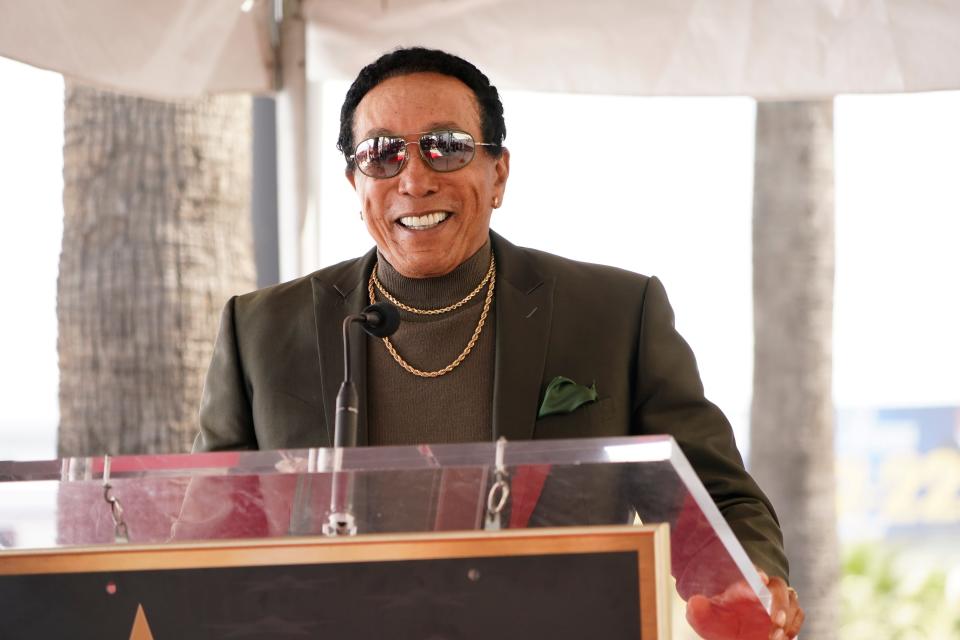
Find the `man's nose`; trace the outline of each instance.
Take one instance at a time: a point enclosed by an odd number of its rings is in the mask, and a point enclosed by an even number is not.
[[[437,192],[439,188],[438,173],[429,167],[421,155],[418,141],[407,142],[407,157],[405,165],[399,176],[398,188],[401,194],[417,197],[424,197]]]

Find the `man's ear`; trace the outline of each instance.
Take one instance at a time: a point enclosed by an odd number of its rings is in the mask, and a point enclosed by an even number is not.
[[[501,197],[502,198],[506,183],[509,176],[510,154],[509,150],[504,147],[500,156],[497,160],[495,166],[496,177],[495,182],[495,186]]]

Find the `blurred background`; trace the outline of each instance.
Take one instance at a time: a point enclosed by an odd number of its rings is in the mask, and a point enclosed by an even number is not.
[[[960,179],[960,74],[940,64],[960,54],[960,9],[890,2],[878,27],[866,3],[774,3],[752,21],[751,46],[737,47],[743,29],[696,3],[664,33],[665,5],[642,2],[619,19],[637,27],[623,43],[601,23],[574,26],[573,3],[557,3],[552,15],[528,20],[524,41],[506,27],[530,1],[508,10],[497,3],[358,3],[355,14],[333,2],[281,3],[249,2],[217,3],[239,16],[260,16],[271,54],[250,86],[190,86],[191,77],[77,71],[82,54],[54,64],[0,33],[0,130],[0,272],[4,273],[0,345],[0,459],[44,459],[56,456],[186,451],[195,429],[196,403],[222,306],[228,296],[303,275],[371,248],[336,147],[340,107],[350,80],[363,64],[396,45],[423,43],[465,55],[501,86],[512,164],[505,204],[494,215],[493,228],[516,244],[661,277],[676,311],[678,328],[695,349],[707,394],[729,416],[748,465],[778,506],[799,590],[816,615],[804,638],[960,638]],[[185,17],[206,18],[194,3],[183,1],[177,31]],[[657,44],[669,50],[669,61],[650,61]],[[777,30],[790,23],[792,38],[777,43]],[[413,19],[434,11],[430,30]],[[887,33],[895,55],[877,44]]]

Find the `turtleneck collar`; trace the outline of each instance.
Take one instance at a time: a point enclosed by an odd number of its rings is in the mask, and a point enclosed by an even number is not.
[[[491,252],[490,239],[473,255],[449,273],[442,276],[430,278],[409,278],[402,275],[378,252],[378,277],[383,286],[394,296],[405,304],[419,308],[439,308],[455,303],[472,291],[483,278],[489,268]],[[483,299],[482,293],[471,301],[471,305]]]

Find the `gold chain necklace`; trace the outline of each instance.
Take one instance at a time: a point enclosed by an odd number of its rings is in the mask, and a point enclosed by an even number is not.
[[[474,290],[465,297],[459,301],[446,307],[434,309],[420,309],[406,305],[400,301],[384,288],[377,276],[378,268],[378,263],[374,268],[371,274],[371,280],[379,292],[392,303],[403,310],[412,313],[420,315],[438,315],[452,311],[461,307],[474,298],[484,287],[494,274],[495,266],[494,255],[491,252],[491,259],[489,268],[484,277]]]
[[[460,365],[473,349],[477,342],[484,326],[493,298],[496,278],[495,263],[493,255],[491,255],[491,264],[486,276],[479,287],[465,299],[445,310],[451,310],[460,306],[476,295],[482,287],[484,283],[489,281],[489,287],[486,295],[482,312],[477,325],[465,348],[452,363],[441,369],[433,371],[425,371],[415,368],[404,360],[397,351],[389,338],[385,337],[382,340],[388,351],[395,361],[406,371],[416,376],[426,378],[436,378],[448,373]],[[370,303],[375,304],[375,297],[376,267],[375,267],[368,282],[368,290]],[[413,310],[391,297],[381,288],[380,290],[395,304],[408,311]],[[438,313],[444,312],[437,310],[417,310],[413,313],[427,314],[431,311]]]

